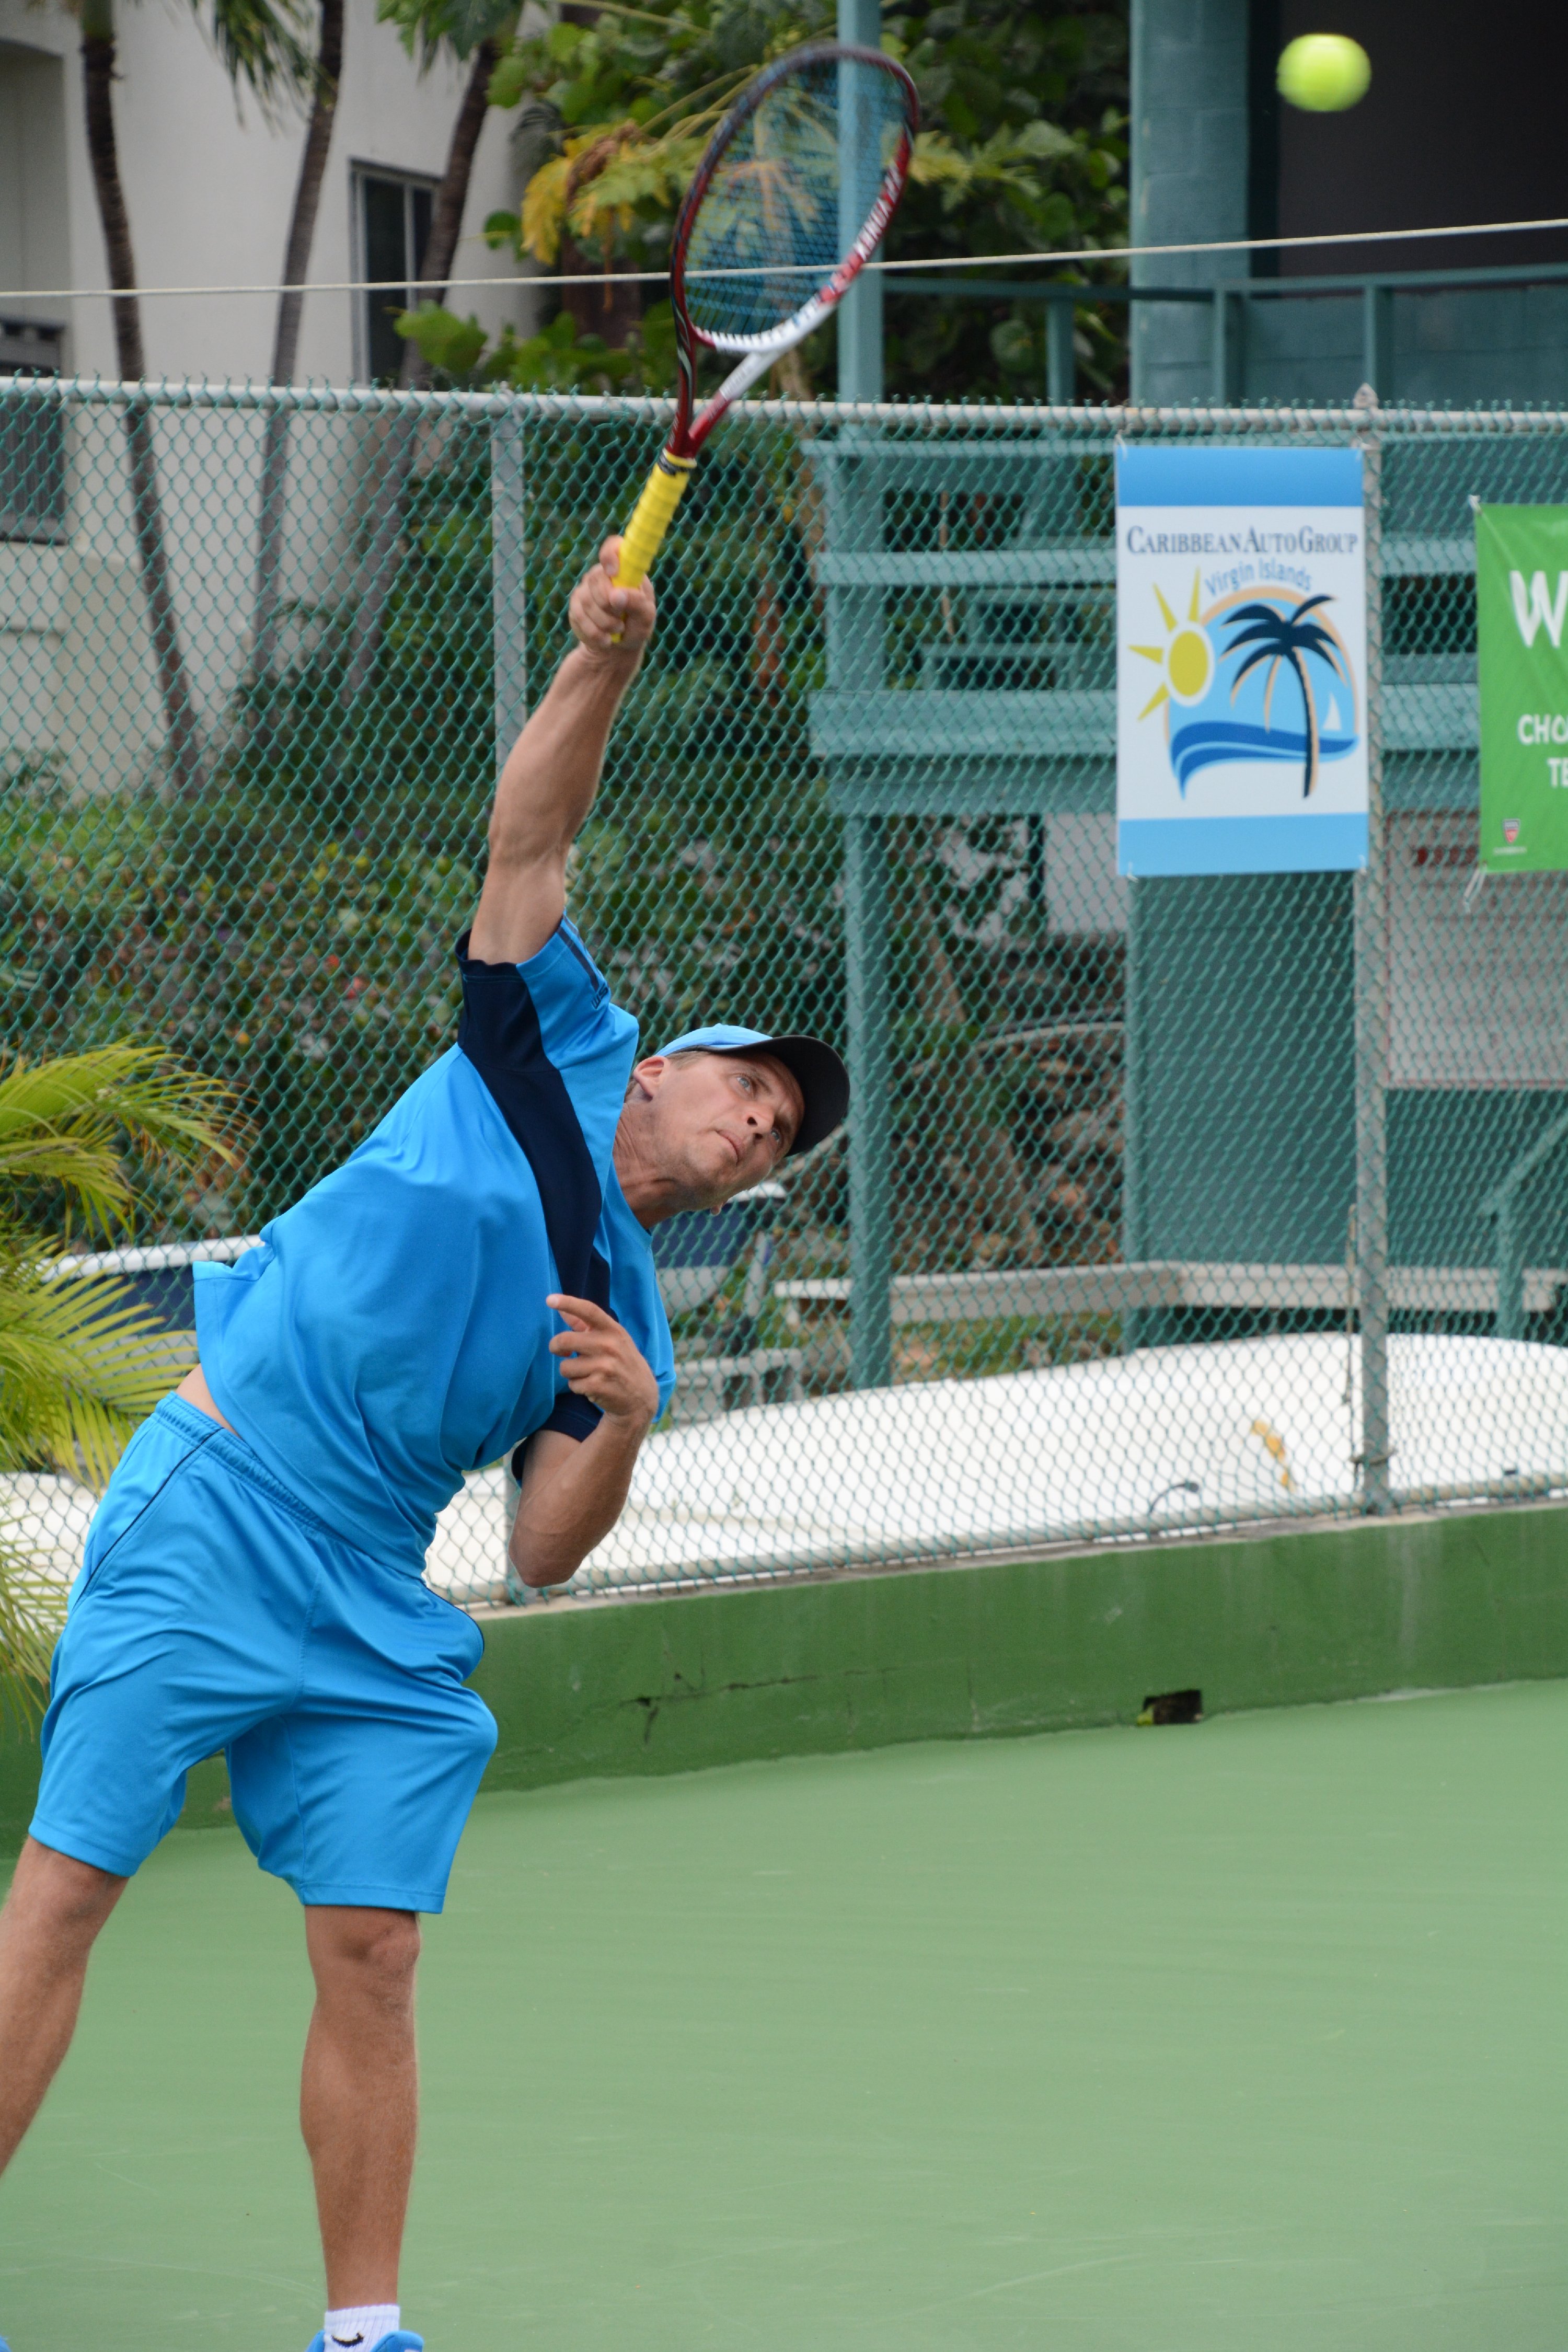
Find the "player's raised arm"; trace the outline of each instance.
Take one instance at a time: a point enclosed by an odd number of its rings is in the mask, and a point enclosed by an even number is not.
[[[653,630],[656,606],[649,584],[627,590],[614,585],[621,542],[611,537],[572,595],[571,623],[576,640],[509,756],[500,780],[490,817],[486,876],[469,943],[470,955],[485,962],[522,962],[543,948],[564,911],[566,855],[594,801],[611,725]]]

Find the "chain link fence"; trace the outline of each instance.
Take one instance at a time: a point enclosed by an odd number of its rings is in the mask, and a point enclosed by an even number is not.
[[[1568,416],[1494,412],[840,408],[757,402],[733,417],[704,462],[659,567],[660,626],[572,863],[571,908],[645,1045],[712,1017],[822,1032],[847,1049],[857,1090],[851,1127],[761,1193],[657,1235],[681,1377],[669,1418],[646,1446],[628,1509],[574,1589],[621,1589],[1204,1529],[1270,1518],[1539,1498],[1568,1483],[1568,880],[1479,874],[1473,500],[1568,500]],[[150,1035],[230,1082],[254,1119],[244,1164],[206,1170],[111,1265],[168,1325],[172,1364],[190,1353],[192,1255],[232,1254],[353,1148],[456,1030],[453,944],[475,902],[494,766],[564,650],[569,587],[635,495],[668,415],[660,402],[13,383],[0,389],[0,805],[5,1039],[29,1057]],[[1363,444],[1373,518],[1370,726],[1384,810],[1369,874],[1119,881],[1115,862],[1113,446],[1118,435]],[[505,1600],[506,1472],[480,1469],[443,1520],[427,1572],[458,1601]],[[88,1492],[42,1473],[8,1482],[11,1528],[67,1571],[93,1507]]]

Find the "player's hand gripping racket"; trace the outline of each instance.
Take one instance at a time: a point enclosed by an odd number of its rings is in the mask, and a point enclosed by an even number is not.
[[[920,116],[914,85],[900,65],[877,50],[822,43],[793,52],[761,73],[722,121],[707,149],[676,223],[670,276],[679,357],[679,398],[674,429],[648,479],[624,537],[616,585],[635,588],[645,579],[658,554],[702,445],[722,415],[774,361],[828,318],[879,244],[903,192]],[[739,362],[694,416],[697,355],[702,348],[739,356]]]

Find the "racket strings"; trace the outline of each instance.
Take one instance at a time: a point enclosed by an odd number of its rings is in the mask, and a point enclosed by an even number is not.
[[[907,126],[904,88],[894,75],[861,61],[831,58],[803,66],[776,82],[726,143],[691,222],[686,253],[686,301],[694,328],[721,349],[782,330],[816,298],[850,251],[877,201]]]

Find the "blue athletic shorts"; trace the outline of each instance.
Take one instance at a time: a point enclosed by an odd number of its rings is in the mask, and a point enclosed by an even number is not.
[[[179,1816],[188,1768],[224,1748],[236,1819],[262,1867],[289,1883],[302,1902],[440,1912],[458,1841],[497,1735],[489,1708],[465,1684],[484,1647],[478,1625],[405,1568],[389,1568],[337,1538],[272,1477],[241,1440],[193,1407],[169,1397],[133,1436],[97,1512],[52,1667],[51,1697],[42,1733],[44,1771],[31,1834],[44,1844],[116,1874],[132,1875]]]

